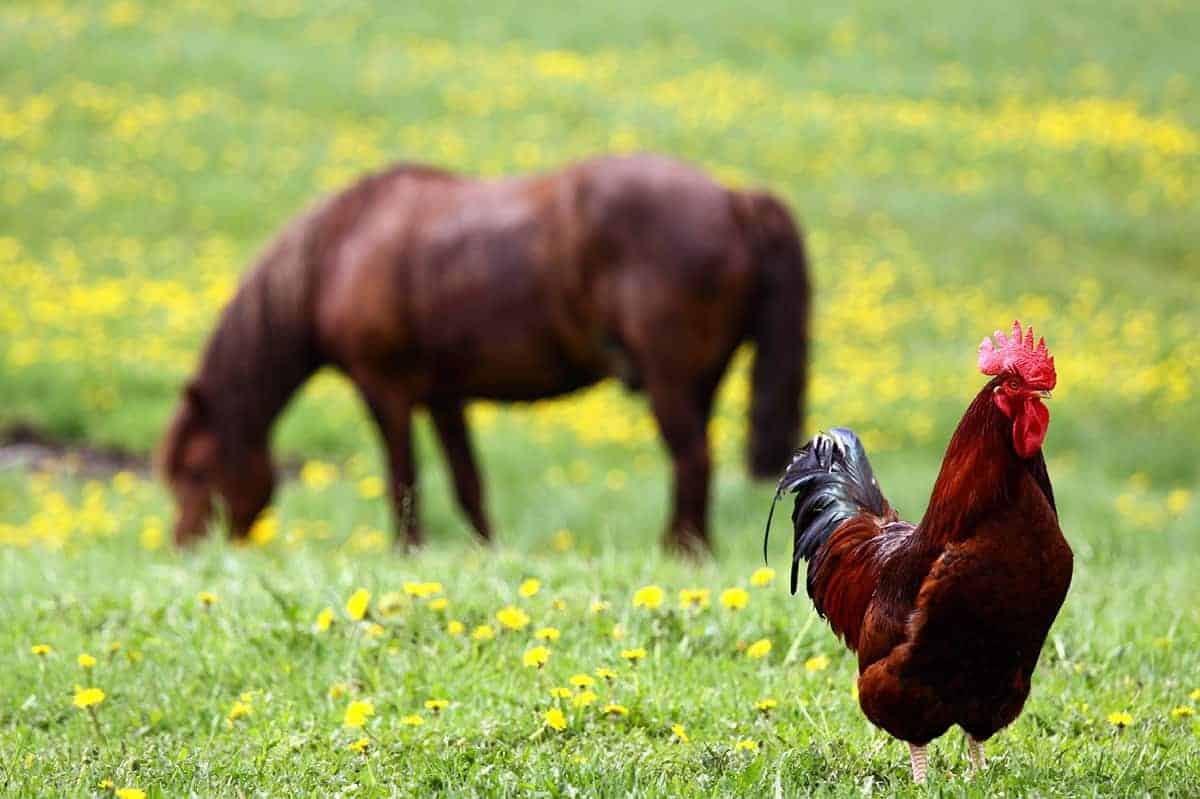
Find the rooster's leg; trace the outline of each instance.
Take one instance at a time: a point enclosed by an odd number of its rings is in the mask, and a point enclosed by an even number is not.
[[[920,746],[910,743],[909,746],[913,779],[916,784],[921,785],[925,784],[926,780],[927,766],[927,755],[925,746]]]
[[[975,739],[969,734],[967,734],[967,748],[969,761],[971,766],[970,773],[973,775],[983,770],[985,763],[984,750],[983,743]]]

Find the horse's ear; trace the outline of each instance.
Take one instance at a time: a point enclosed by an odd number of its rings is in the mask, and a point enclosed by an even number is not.
[[[194,383],[188,383],[181,393],[180,403],[168,427],[157,457],[159,470],[169,475],[178,468],[184,439],[193,431],[203,423],[207,413],[207,403]]]

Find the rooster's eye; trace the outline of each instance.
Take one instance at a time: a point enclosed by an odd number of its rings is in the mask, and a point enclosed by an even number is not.
[[[1010,378],[1007,382],[1007,387],[1011,390],[1015,391],[1019,389],[1019,382],[1014,378]]]

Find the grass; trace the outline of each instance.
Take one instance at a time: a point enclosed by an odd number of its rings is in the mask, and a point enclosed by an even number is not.
[[[428,549],[410,557],[389,550],[386,509],[362,480],[381,474],[370,428],[354,395],[336,375],[320,375],[288,412],[275,437],[284,456],[313,462],[280,492],[273,519],[247,549],[214,540],[183,556],[164,545],[171,512],[161,488],[141,475],[95,475],[74,467],[0,472],[0,787],[9,795],[100,795],[104,780],[157,795],[575,795],[845,795],[859,792],[1045,795],[1196,795],[1200,786],[1200,648],[1197,448],[1200,114],[1195,80],[1200,14],[1181,3],[1121,7],[872,3],[825,7],[614,4],[582,14],[551,4],[505,4],[484,15],[456,2],[403,11],[352,1],[325,17],[314,4],[263,1],[249,4],[11,3],[0,10],[0,269],[0,427],[27,422],[59,438],[149,452],[239,270],[277,225],[320,193],[398,157],[488,174],[533,170],[599,150],[652,148],[689,158],[734,183],[767,185],[788,199],[807,229],[818,293],[809,430],[847,423],[862,432],[887,495],[910,519],[920,516],[950,431],[979,384],[971,351],[982,334],[1018,315],[1044,330],[1061,371],[1047,449],[1064,529],[1077,554],[1073,588],[1046,647],[1025,714],[989,745],[991,768],[970,782],[957,732],[934,744],[931,790],[911,787],[903,747],[868,725],[850,694],[855,665],[803,599],[787,596],[783,525],[770,552],[780,574],[769,587],[751,587],[770,488],[747,481],[740,467],[747,393],[744,357],[724,387],[713,434],[718,455],[713,562],[697,566],[662,558],[651,543],[663,526],[669,475],[643,400],[608,385],[554,403],[471,409],[501,546],[481,551],[451,504],[444,466],[423,424],[419,444]],[[602,665],[618,673],[583,710],[548,691]],[[468,634],[511,603],[530,615],[530,626],[475,643]],[[359,586],[371,591],[376,638],[346,617],[344,603]],[[520,665],[541,626],[562,631],[543,670]],[[447,609],[403,594],[405,582],[440,581]],[[106,692],[94,716],[71,705],[75,684]],[[662,608],[634,608],[633,593],[652,583],[666,589]],[[363,731],[342,724],[351,700],[375,704]],[[711,607],[681,611],[678,590],[709,588]],[[741,612],[720,607],[719,592],[739,585],[751,598]],[[543,713],[557,703],[570,723],[562,732],[545,727]],[[749,659],[747,645],[770,639],[769,656]],[[338,619],[325,633],[313,625],[326,606]],[[633,667],[619,653],[641,646],[648,656]],[[531,598],[516,593],[529,576],[543,584]],[[251,713],[227,721],[243,692]],[[610,719],[599,708],[612,701],[630,712]],[[779,702],[766,716],[753,703],[767,696]]]

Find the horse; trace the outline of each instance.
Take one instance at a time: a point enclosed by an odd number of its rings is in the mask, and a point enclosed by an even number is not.
[[[410,546],[421,544],[412,438],[413,409],[426,407],[449,463],[458,504],[484,543],[493,537],[463,410],[467,400],[526,401],[560,395],[613,376],[646,393],[674,467],[673,506],[663,543],[692,553],[710,549],[707,524],[710,470],[707,424],[718,384],[740,342],[754,343],[748,460],[751,474],[762,479],[779,473],[791,457],[803,411],[806,377],[810,286],[802,235],[782,201],[766,191],[727,189],[690,165],[654,154],[597,157],[533,176],[480,179],[406,162],[366,176],[292,219],[267,246],[224,309],[193,375],[186,383],[161,449],[161,466],[177,507],[174,541],[183,548],[207,531],[216,501],[223,502],[232,537],[243,538],[269,502],[277,479],[268,451],[272,421],[315,370],[328,365],[349,376],[368,408],[385,446],[394,521]]]

